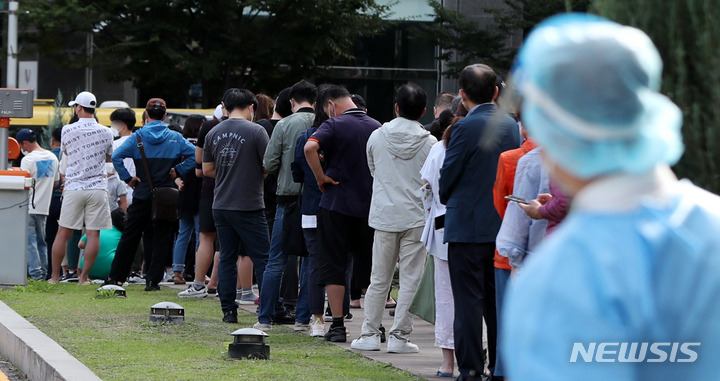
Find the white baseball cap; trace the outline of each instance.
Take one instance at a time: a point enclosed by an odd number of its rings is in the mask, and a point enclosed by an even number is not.
[[[97,103],[96,98],[91,92],[83,91],[76,96],[75,100],[68,103],[68,105],[72,107],[72,106],[79,105],[83,107],[90,108],[97,108]]]
[[[222,104],[219,104],[215,109],[213,114],[216,119],[221,120],[222,120],[223,115],[224,116],[222,108],[223,108]]]

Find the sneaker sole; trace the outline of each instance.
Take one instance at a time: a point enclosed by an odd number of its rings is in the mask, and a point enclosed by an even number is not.
[[[310,336],[313,337],[323,337],[325,333],[324,331],[313,331]]]
[[[419,350],[410,351],[400,350],[388,350],[387,353],[402,354],[408,354],[419,353]]]
[[[237,302],[242,305],[255,305],[255,301],[254,300],[252,301],[240,300],[236,299],[236,303]]]
[[[351,348],[356,350],[365,351],[380,351],[380,346],[375,347],[363,346],[351,344]]]
[[[204,298],[208,296],[208,294],[203,294],[205,295],[178,295],[179,298]]]

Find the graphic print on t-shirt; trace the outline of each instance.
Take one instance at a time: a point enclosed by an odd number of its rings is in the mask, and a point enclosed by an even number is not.
[[[36,162],[37,172],[37,178],[46,178],[50,177],[51,178],[55,176],[55,161],[51,160],[42,160]]]
[[[237,156],[237,152],[233,147],[231,142],[228,142],[223,145],[223,148],[219,152],[220,156],[218,160],[220,166],[225,166],[225,167],[234,165]]]

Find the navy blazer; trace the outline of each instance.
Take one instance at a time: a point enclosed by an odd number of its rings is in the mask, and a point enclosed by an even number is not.
[[[496,115],[497,110],[494,104],[481,104],[467,116],[454,125],[450,141],[440,173],[439,188],[440,201],[447,206],[445,221],[444,241],[459,243],[485,243],[494,242],[502,221],[493,204],[493,188],[496,177],[499,156],[501,152],[519,147],[519,129],[515,121],[507,115]]]

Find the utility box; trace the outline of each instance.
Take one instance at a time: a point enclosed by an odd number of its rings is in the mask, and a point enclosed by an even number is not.
[[[25,286],[27,281],[27,250],[29,190],[32,185],[32,180],[29,173],[15,168],[10,170],[0,170],[0,227],[0,242],[2,242],[2,249],[0,249],[0,286]]]
[[[0,88],[0,117],[7,118],[32,118],[33,114],[33,89],[16,89]]]

